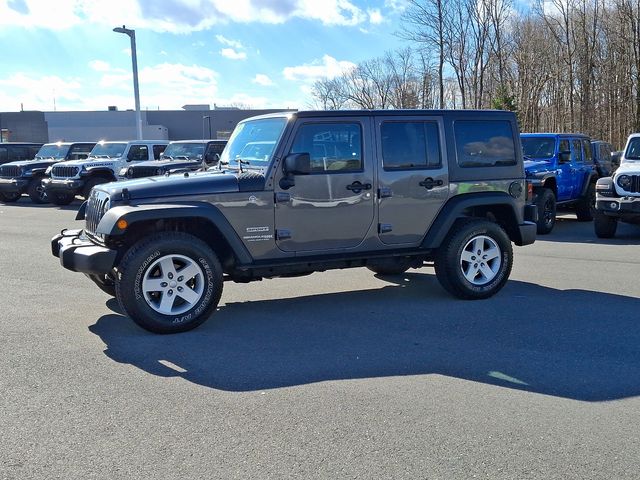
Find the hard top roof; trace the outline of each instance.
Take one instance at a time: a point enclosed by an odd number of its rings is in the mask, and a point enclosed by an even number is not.
[[[250,120],[272,118],[292,117],[305,118],[333,118],[346,117],[369,116],[418,116],[425,115],[433,116],[437,115],[442,116],[448,116],[453,115],[457,116],[474,117],[494,116],[498,117],[511,116],[516,115],[512,112],[501,110],[437,110],[415,109],[399,109],[397,110],[318,110],[296,111],[286,111],[256,116],[248,118],[242,121]]]

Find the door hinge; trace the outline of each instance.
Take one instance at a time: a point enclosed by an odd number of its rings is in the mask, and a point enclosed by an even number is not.
[[[276,238],[277,240],[281,240],[290,239],[292,235],[290,230],[286,229],[276,229]]]
[[[378,198],[388,198],[393,196],[393,193],[390,187],[382,187],[378,189]]]
[[[275,204],[276,203],[287,203],[291,200],[291,196],[289,193],[283,192],[275,192],[274,197]]]

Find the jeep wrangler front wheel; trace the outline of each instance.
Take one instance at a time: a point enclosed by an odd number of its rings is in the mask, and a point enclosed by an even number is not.
[[[556,220],[556,199],[552,190],[547,188],[543,188],[538,192],[535,204],[538,210],[537,233],[540,234],[548,234],[553,230]]]
[[[618,221],[617,218],[607,216],[601,213],[597,212],[594,215],[594,229],[595,233],[598,238],[614,238],[617,228]]]
[[[214,252],[201,240],[191,235],[177,232],[162,232],[142,241],[130,248],[117,268],[118,274],[116,281],[116,296],[125,313],[144,329],[157,333],[175,333],[190,330],[202,324],[216,307],[221,296],[223,284],[223,275],[220,263]]]
[[[507,281],[512,268],[513,254],[510,240],[506,233],[498,224],[484,220],[465,220],[455,225],[442,244],[436,255],[435,262],[435,269],[436,275],[443,288],[456,297],[464,299],[482,299],[490,297],[499,291]]]

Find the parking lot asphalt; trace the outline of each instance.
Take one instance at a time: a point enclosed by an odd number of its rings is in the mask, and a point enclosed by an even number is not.
[[[243,284],[226,283],[219,310],[200,329],[168,337],[150,334],[120,314],[117,304],[82,275],[64,270],[50,252],[49,239],[62,228],[82,225],[73,220],[77,207],[34,206],[25,198],[16,204],[0,206],[0,464],[0,479],[391,478],[452,479],[637,479],[640,466],[640,228],[622,225],[615,240],[597,240],[590,223],[578,223],[570,214],[561,218],[554,231],[531,246],[516,248],[511,282],[495,297],[482,301],[458,301],[442,291],[430,267],[397,276],[378,278],[364,268]]]

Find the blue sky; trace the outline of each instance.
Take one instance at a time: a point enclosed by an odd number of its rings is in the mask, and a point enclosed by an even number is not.
[[[185,104],[240,105],[258,108],[307,108],[311,100],[309,90],[315,80],[336,75],[354,64],[403,46],[404,42],[395,36],[404,0],[10,0],[0,0],[0,111],[19,111],[22,103],[25,110],[53,111],[55,101],[57,110],[103,110],[114,104],[120,109],[133,108],[130,49],[128,36],[112,32],[112,28],[123,24],[136,30],[141,103],[143,109],[179,109]]]

